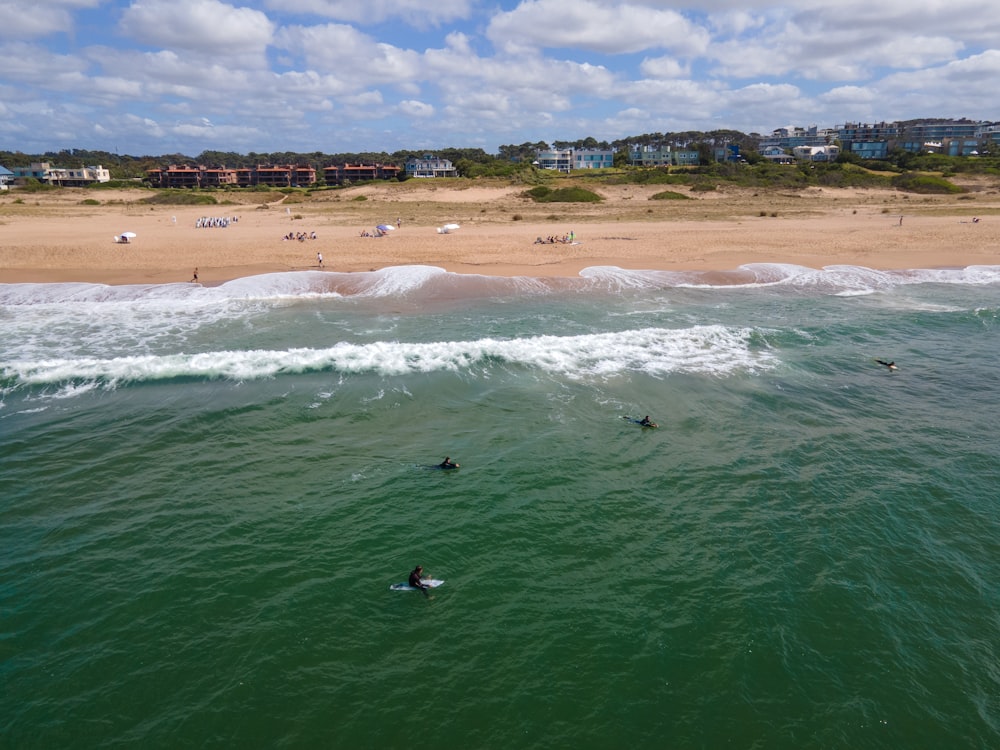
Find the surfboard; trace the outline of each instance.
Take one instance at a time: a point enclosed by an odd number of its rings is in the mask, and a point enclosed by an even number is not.
[[[390,590],[399,591],[418,591],[419,589],[412,587],[406,582],[396,583],[390,585]],[[424,579],[423,582],[424,583],[431,588],[435,588],[443,584],[445,580],[431,579]]]
[[[641,419],[634,418],[627,416],[622,416],[622,419],[645,428],[658,428],[658,423],[643,424]]]

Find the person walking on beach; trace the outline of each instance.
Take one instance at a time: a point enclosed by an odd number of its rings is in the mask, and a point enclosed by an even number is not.
[[[193,272],[193,277],[192,275],[191,283],[198,283],[199,277],[198,272],[198,268],[196,267]]]
[[[323,257],[321,252],[317,252],[317,258],[318,266],[319,268],[323,268]]]

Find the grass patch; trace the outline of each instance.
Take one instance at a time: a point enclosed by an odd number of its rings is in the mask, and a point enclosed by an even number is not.
[[[154,205],[213,205],[217,204],[217,200],[211,195],[196,192],[186,191],[162,190],[142,200],[143,203]]]
[[[95,199],[88,198],[81,201],[81,205],[92,206],[96,206],[100,205],[100,201]]]
[[[556,202],[567,203],[595,203],[604,200],[601,196],[587,189],[573,186],[554,189],[544,186],[537,186],[525,192],[526,196],[538,203],[552,203]]]
[[[653,195],[648,199],[652,200],[691,200],[690,196],[673,191],[663,191]]]
[[[942,177],[931,175],[915,173],[905,173],[892,178],[892,186],[903,191],[922,194],[947,194],[964,193],[968,191]]]

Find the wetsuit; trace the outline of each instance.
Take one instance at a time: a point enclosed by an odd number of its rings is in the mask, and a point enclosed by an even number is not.
[[[421,574],[419,570],[416,569],[409,574],[408,585],[413,588],[420,589],[426,595],[429,587],[425,584],[423,582],[421,578]]]

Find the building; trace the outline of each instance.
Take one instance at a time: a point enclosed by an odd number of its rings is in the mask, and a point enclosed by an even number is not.
[[[603,149],[590,148],[586,149],[571,149],[572,169],[590,169],[613,168],[614,164],[614,151],[610,149]]]
[[[836,145],[831,144],[822,146],[797,146],[792,149],[792,153],[795,159],[802,161],[819,162],[832,162],[836,160],[840,153],[840,148]]]
[[[772,163],[779,164],[790,164],[794,163],[794,158],[784,149],[779,146],[773,145],[762,146],[759,151],[759,155],[764,159]]]
[[[156,169],[148,170],[147,174],[153,186],[164,188],[192,188],[201,186],[201,168],[188,165],[170,165],[165,169]]]
[[[422,158],[414,157],[409,158],[405,164],[405,172],[408,177],[426,178],[455,177],[459,174],[450,160],[442,158],[429,154],[424,154]]]
[[[672,152],[670,146],[635,145],[637,146],[629,146],[628,157],[629,164],[633,166],[648,167],[669,166],[672,162]]]
[[[984,123],[977,132],[977,138],[981,143],[983,149],[993,154],[1000,154],[1000,123],[994,123],[986,124]]]
[[[54,168],[48,163],[33,163],[28,167],[15,167],[12,173],[15,179],[24,179],[31,178],[47,184],[70,187],[83,187],[91,184],[109,182],[111,178],[109,170],[100,165],[75,168]]]
[[[393,165],[374,164],[370,165],[357,164],[330,165],[323,169],[324,180],[327,185],[338,185],[346,183],[371,182],[369,181],[396,179],[402,171],[400,167]]]
[[[13,181],[15,175],[11,171],[0,165],[0,191],[7,190],[9,189],[9,183]]]
[[[571,171],[573,162],[573,149],[546,149],[537,152],[535,162],[539,168],[563,172],[567,172]]]
[[[807,128],[797,127],[785,127],[774,130],[770,136],[761,140],[760,147],[761,152],[766,148],[775,147],[785,150],[791,150],[798,146],[822,146],[833,142],[837,135],[832,129],[821,129],[814,125]]]
[[[871,124],[846,122],[841,126],[835,128],[836,137],[843,149],[861,159],[886,159],[899,134],[898,124],[881,122]]]

